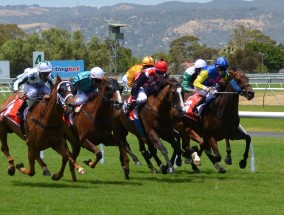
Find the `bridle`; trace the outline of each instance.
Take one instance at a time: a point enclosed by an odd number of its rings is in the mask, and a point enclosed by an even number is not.
[[[69,97],[73,97],[74,99],[73,89],[72,91],[73,86],[72,86],[71,82],[67,81],[63,81],[59,83],[57,87],[57,103],[62,106],[61,107],[70,109],[69,108],[73,109],[75,106],[75,104],[67,104],[66,102]],[[66,88],[60,92],[61,88],[63,84],[67,85],[63,87]],[[64,94],[68,94],[66,95],[64,97]],[[69,92],[71,93],[66,93]]]

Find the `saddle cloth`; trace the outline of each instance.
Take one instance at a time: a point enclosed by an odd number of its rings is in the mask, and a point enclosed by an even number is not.
[[[198,121],[198,116],[195,115],[193,111],[193,109],[196,105],[203,97],[203,96],[197,93],[189,97],[188,98],[184,104],[185,108],[184,111],[186,112],[185,115],[186,116],[196,121]]]
[[[23,99],[18,98],[18,95],[14,100],[9,103],[6,108],[1,114],[3,116],[10,119],[12,121],[16,124],[20,126],[20,120],[17,115],[18,110],[21,106],[24,101]],[[26,113],[26,111],[23,112]]]

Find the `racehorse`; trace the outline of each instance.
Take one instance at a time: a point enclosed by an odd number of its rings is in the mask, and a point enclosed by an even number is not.
[[[175,138],[170,112],[172,107],[173,107],[178,115],[184,114],[180,105],[181,102],[177,92],[181,85],[174,79],[166,79],[162,85],[161,83],[160,89],[157,93],[149,96],[146,103],[137,107],[134,111],[138,117],[138,119],[134,116],[135,114],[131,113],[132,119],[125,115],[124,110],[115,110],[113,115],[114,135],[124,142],[125,145],[128,145],[126,138],[129,132],[135,135],[138,139],[141,152],[152,172],[156,172],[155,171],[150,163],[148,155],[145,154],[146,151],[143,143],[147,143],[150,151],[153,156],[158,159],[157,162],[163,174],[174,172],[173,164],[175,156],[169,159],[167,150],[161,141],[160,138],[170,143],[174,149],[175,153],[179,155],[181,154],[180,148],[179,148]],[[166,165],[165,167],[155,154],[158,148],[166,160]],[[139,118],[139,124],[137,121]]]
[[[80,173],[84,173],[83,168],[74,162],[63,135],[63,123],[62,117],[64,112],[64,108],[74,108],[75,106],[73,91],[71,82],[67,81],[63,81],[57,74],[55,84],[48,99],[43,99],[35,103],[32,108],[28,111],[25,124],[26,126],[26,143],[28,147],[29,170],[25,168],[23,163],[16,165],[16,168],[24,174],[31,176],[35,175],[35,160],[43,162],[40,158],[40,151],[44,150],[50,147],[60,154],[62,157],[62,164],[59,172],[52,176],[52,180],[59,180],[63,175],[66,164],[68,161],[72,163]],[[76,181],[75,172],[70,169],[73,181]]]
[[[248,134],[244,133],[239,127],[240,119],[238,112],[239,95],[243,96],[249,100],[254,99],[254,92],[250,84],[247,76],[241,70],[237,70],[234,72],[229,72],[228,81],[223,85],[223,89],[221,92],[217,92],[216,98],[209,104],[204,107],[199,121],[197,121],[192,118],[185,116],[180,119],[184,127],[196,131],[197,133],[202,139],[197,140],[205,151],[206,154],[219,172],[223,173],[225,170],[217,163],[222,159],[216,142],[224,139],[237,140],[245,139],[246,143],[245,151],[243,157],[239,164],[240,168],[245,168],[246,166],[251,138]],[[212,148],[215,154],[215,156],[210,153],[210,148]]]
[[[66,123],[64,127],[66,139],[71,143],[73,156],[75,161],[79,154],[82,146],[91,152],[95,153],[96,157],[94,161],[90,159],[84,161],[89,167],[94,168],[102,157],[102,153],[97,146],[102,143],[106,146],[118,146],[120,153],[120,161],[126,179],[129,179],[129,159],[125,147],[122,142],[115,137],[112,133],[112,116],[113,108],[119,108],[122,104],[122,99],[119,90],[119,83],[114,79],[105,77],[103,80],[102,87],[99,89],[98,94],[95,98],[91,98],[87,103],[83,104],[79,111],[71,115],[73,123],[69,127]]]

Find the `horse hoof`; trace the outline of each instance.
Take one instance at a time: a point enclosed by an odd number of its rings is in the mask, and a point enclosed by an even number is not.
[[[218,173],[222,173],[220,174],[226,173],[226,170],[222,167],[218,169]]]
[[[89,164],[93,161],[90,159],[82,161],[88,166],[89,166]]]
[[[61,180],[60,179],[60,176],[59,178],[58,174],[54,174],[52,177],[52,180],[57,181]]]
[[[182,166],[182,162],[181,159],[176,159],[175,164],[177,165],[175,166],[181,167]]]
[[[241,160],[239,163],[239,167],[242,169],[244,169],[245,168],[247,164],[246,160]]]
[[[167,173],[174,173],[175,171],[173,167],[170,167],[167,169]]]
[[[167,174],[167,169],[166,165],[162,164],[160,167],[162,174]]]
[[[44,176],[51,176],[51,174],[49,170],[44,170],[43,173]]]
[[[86,170],[85,172],[84,167],[83,169],[82,167],[78,169],[78,173],[81,175],[85,175],[86,174]]]
[[[14,166],[9,168],[8,167],[7,173],[11,176],[13,176],[15,173],[15,167]]]
[[[24,168],[24,164],[22,163],[18,164],[17,163],[16,167],[19,171],[21,168]]]
[[[130,170],[127,168],[123,168],[124,176],[125,174],[125,179],[129,180],[130,179],[129,176]]]
[[[228,165],[232,165],[232,161],[231,158],[227,157],[225,159],[225,163]]]

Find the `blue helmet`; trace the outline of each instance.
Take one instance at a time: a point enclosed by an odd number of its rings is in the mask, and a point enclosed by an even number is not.
[[[217,68],[221,68],[219,67],[224,68],[225,68],[225,69],[229,67],[229,64],[227,59],[223,57],[219,57],[215,62],[216,69]]]

